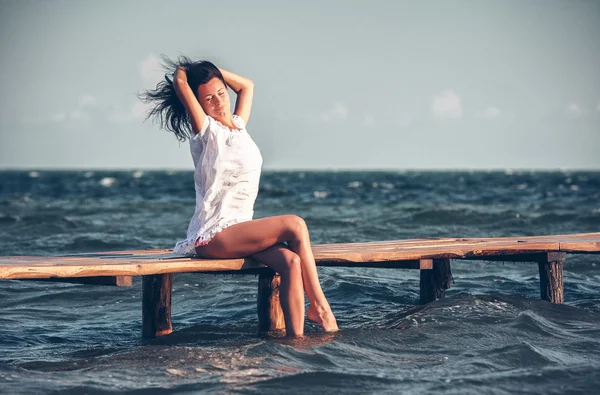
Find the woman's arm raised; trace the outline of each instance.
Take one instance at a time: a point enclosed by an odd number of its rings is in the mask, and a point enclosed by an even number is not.
[[[219,68],[226,83],[237,95],[234,114],[239,116],[243,119],[245,124],[247,124],[251,111],[254,88],[253,82],[249,79],[240,76],[228,71]]]
[[[180,100],[183,104],[190,117],[192,129],[196,134],[200,132],[205,121],[205,114],[193,91],[191,89],[187,82],[187,78],[185,70],[183,67],[178,67],[173,80],[174,88]]]

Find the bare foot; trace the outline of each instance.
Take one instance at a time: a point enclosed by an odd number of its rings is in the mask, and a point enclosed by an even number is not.
[[[318,309],[311,305],[307,311],[307,318],[312,321],[318,324],[323,328],[325,332],[334,332],[339,330],[337,324],[336,320],[333,314],[330,309]]]

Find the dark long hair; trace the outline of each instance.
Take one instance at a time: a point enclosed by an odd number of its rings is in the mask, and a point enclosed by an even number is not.
[[[178,67],[183,67],[186,72],[188,84],[195,95],[197,95],[199,85],[206,83],[214,78],[218,78],[226,85],[223,77],[219,69],[212,63],[208,61],[193,61],[189,58],[182,55],[175,61],[172,60],[165,55],[161,55],[163,61],[162,67],[166,73],[164,79],[158,83],[155,89],[150,89],[138,94],[138,98],[143,102],[151,104],[150,108],[147,113],[146,119],[152,118],[157,123],[164,129],[173,133],[179,141],[185,141],[193,137],[193,133],[189,116],[183,104],[178,97],[173,84],[173,75]]]

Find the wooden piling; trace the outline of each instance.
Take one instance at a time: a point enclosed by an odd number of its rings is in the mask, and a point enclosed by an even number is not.
[[[152,338],[169,334],[172,332],[171,313],[171,297],[173,274],[168,274],[146,275],[142,276],[142,286],[143,290],[142,301],[142,334],[144,338]]]
[[[266,332],[276,330],[285,330],[285,323],[279,295],[280,277],[275,271],[268,269],[259,274],[257,304],[257,309],[259,324],[259,332]]]
[[[420,303],[425,304],[445,297],[445,290],[450,288],[452,279],[450,260],[445,258],[441,259],[434,259],[430,266],[426,261],[421,265],[422,269],[420,271]]]
[[[563,270],[563,262],[567,255],[563,252],[549,252],[544,254],[543,258],[538,261],[539,272],[540,276],[540,289],[541,299],[554,303],[560,304],[564,303]]]

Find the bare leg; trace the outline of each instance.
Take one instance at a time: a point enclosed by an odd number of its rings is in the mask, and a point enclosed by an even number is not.
[[[302,273],[304,288],[307,294],[310,304],[307,314],[308,319],[321,325],[325,331],[338,331],[337,323],[320,285],[316,265],[312,251],[308,229],[302,219],[303,227],[301,225],[303,236],[296,240],[289,241],[290,248],[300,256],[302,264]]]
[[[308,318],[318,323],[327,331],[334,331],[338,329],[337,324],[321,288],[312,251],[307,227],[303,219],[294,215],[283,215],[244,222],[233,225],[216,234],[208,244],[195,248],[198,255],[208,258],[237,258],[252,255],[278,243],[287,242],[292,251],[300,257],[304,287],[310,303]]]
[[[280,274],[281,278],[280,291],[280,299],[285,321],[287,335],[294,337],[302,336],[304,327],[304,316],[305,312],[304,297],[300,259],[298,255],[292,251],[284,244],[277,244],[251,256],[271,268]]]

